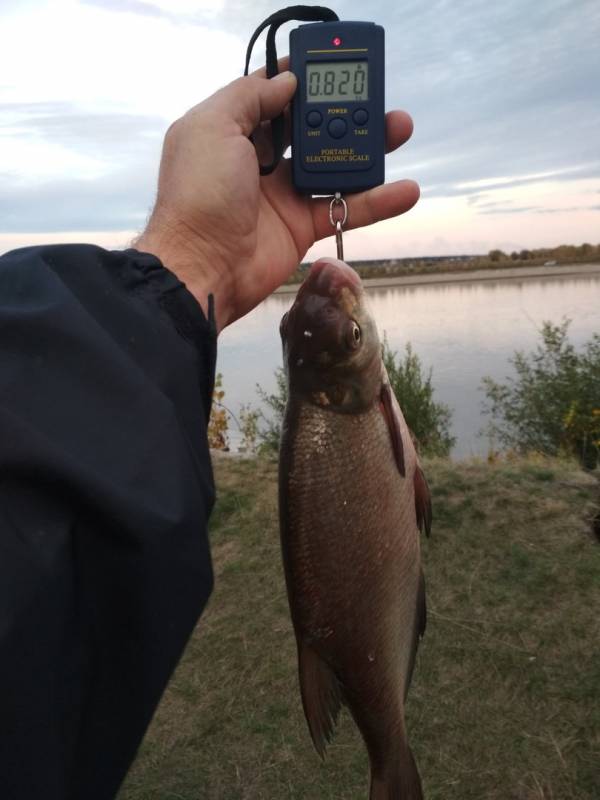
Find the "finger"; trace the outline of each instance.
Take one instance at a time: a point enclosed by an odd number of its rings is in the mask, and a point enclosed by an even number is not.
[[[266,164],[271,162],[273,158],[273,152],[271,130],[271,123],[267,121],[260,124],[253,133],[253,139],[260,164]],[[291,136],[291,123],[289,107],[284,110],[284,120],[283,153],[290,144]]]
[[[394,217],[406,212],[415,205],[419,198],[420,192],[418,184],[410,180],[404,180],[382,185],[361,193],[344,197],[348,206],[348,216],[345,230],[366,226],[382,220]],[[331,200],[327,198],[320,198],[313,201],[311,206],[316,240],[324,238],[333,234],[333,230],[329,218],[329,207]]]
[[[286,55],[278,59],[277,65],[278,67],[278,73],[281,73],[289,69],[289,56]],[[251,73],[250,72],[251,76],[262,78],[266,78],[266,66],[264,66]]]
[[[269,80],[252,76],[248,76],[237,79],[219,91],[209,99],[211,108],[227,115],[239,125],[244,135],[249,136],[261,121],[273,118],[280,114],[291,100],[296,88],[296,78],[291,72],[286,71]]]
[[[269,128],[270,123],[264,122],[257,126],[252,135],[252,139],[256,152],[257,158],[260,164],[270,164],[273,158],[273,153],[272,140]]]
[[[273,158],[273,152],[270,125],[270,122],[263,122],[257,127],[253,133],[253,139],[257,153],[257,156],[260,164],[266,164],[271,162]],[[291,132],[289,108],[286,108],[284,112],[284,151],[289,146],[291,137]],[[285,55],[277,60],[278,74],[287,71],[289,67],[289,56]],[[255,77],[266,79],[266,65],[249,74]]]
[[[387,113],[385,120],[385,138],[386,152],[391,152],[395,150],[411,138],[413,130],[413,121],[409,114],[403,111],[395,110]]]

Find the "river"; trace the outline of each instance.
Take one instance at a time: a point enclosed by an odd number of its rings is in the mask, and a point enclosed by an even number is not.
[[[381,334],[385,332],[392,349],[401,352],[409,341],[425,368],[433,370],[434,398],[447,404],[452,411],[452,433],[457,439],[451,456],[458,458],[487,454],[489,446],[488,437],[480,434],[488,419],[481,413],[484,394],[480,389],[482,376],[487,375],[501,381],[513,373],[509,360],[516,349],[531,351],[540,340],[539,333],[543,320],[559,323],[565,318],[571,319],[569,338],[577,348],[600,330],[600,274],[590,276],[487,280],[479,282],[387,287],[368,290],[370,305]],[[259,407],[256,383],[269,392],[275,388],[274,371],[282,362],[278,329],[280,318],[293,302],[293,294],[275,294],[244,318],[224,331],[219,340],[218,371],[223,374],[224,402],[236,415],[243,403]],[[240,438],[234,421],[230,424],[231,446],[235,450]]]

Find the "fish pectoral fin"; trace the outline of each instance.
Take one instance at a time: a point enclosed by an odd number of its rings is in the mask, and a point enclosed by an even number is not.
[[[380,395],[381,408],[389,430],[395,460],[400,473],[404,478],[406,474],[404,455],[404,448],[402,436],[402,427],[399,407],[391,386],[386,380],[382,384]]]
[[[429,487],[421,467],[417,465],[414,475],[415,506],[417,525],[421,533],[425,530],[426,535],[429,536],[431,531],[432,513],[431,497]]]
[[[302,702],[305,715],[314,745],[321,758],[324,758],[327,743],[332,739],[342,701],[342,693],[340,684],[332,669],[315,651],[310,645],[298,640],[299,671]]]

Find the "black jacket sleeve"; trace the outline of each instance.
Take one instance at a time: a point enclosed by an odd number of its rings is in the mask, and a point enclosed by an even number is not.
[[[134,251],[110,252],[86,244],[21,249],[0,257],[0,797],[15,800],[105,800],[113,798],[132,760],[161,695],[212,589],[212,574],[206,527],[215,493],[206,435],[215,366],[216,334],[211,312],[208,321],[187,289],[152,256]]]

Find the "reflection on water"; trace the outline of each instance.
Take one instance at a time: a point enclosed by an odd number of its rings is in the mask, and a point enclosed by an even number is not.
[[[479,389],[484,374],[499,380],[512,373],[508,360],[516,349],[529,350],[537,345],[542,321],[547,320],[557,323],[566,317],[571,319],[570,336],[576,348],[600,330],[600,277],[583,278],[491,281],[369,290],[370,304],[381,334],[385,331],[392,349],[401,350],[409,340],[425,367],[432,367],[435,398],[448,404],[453,412],[453,434],[458,439],[452,455],[458,457],[487,453],[488,442],[478,434],[486,421],[481,412],[483,394]],[[222,372],[227,404],[235,414],[243,403],[260,404],[255,389],[257,383],[267,390],[275,389],[273,371],[282,362],[278,329],[280,318],[293,302],[293,294],[273,296],[221,335],[219,342],[218,370]],[[232,445],[238,437],[232,429]]]

